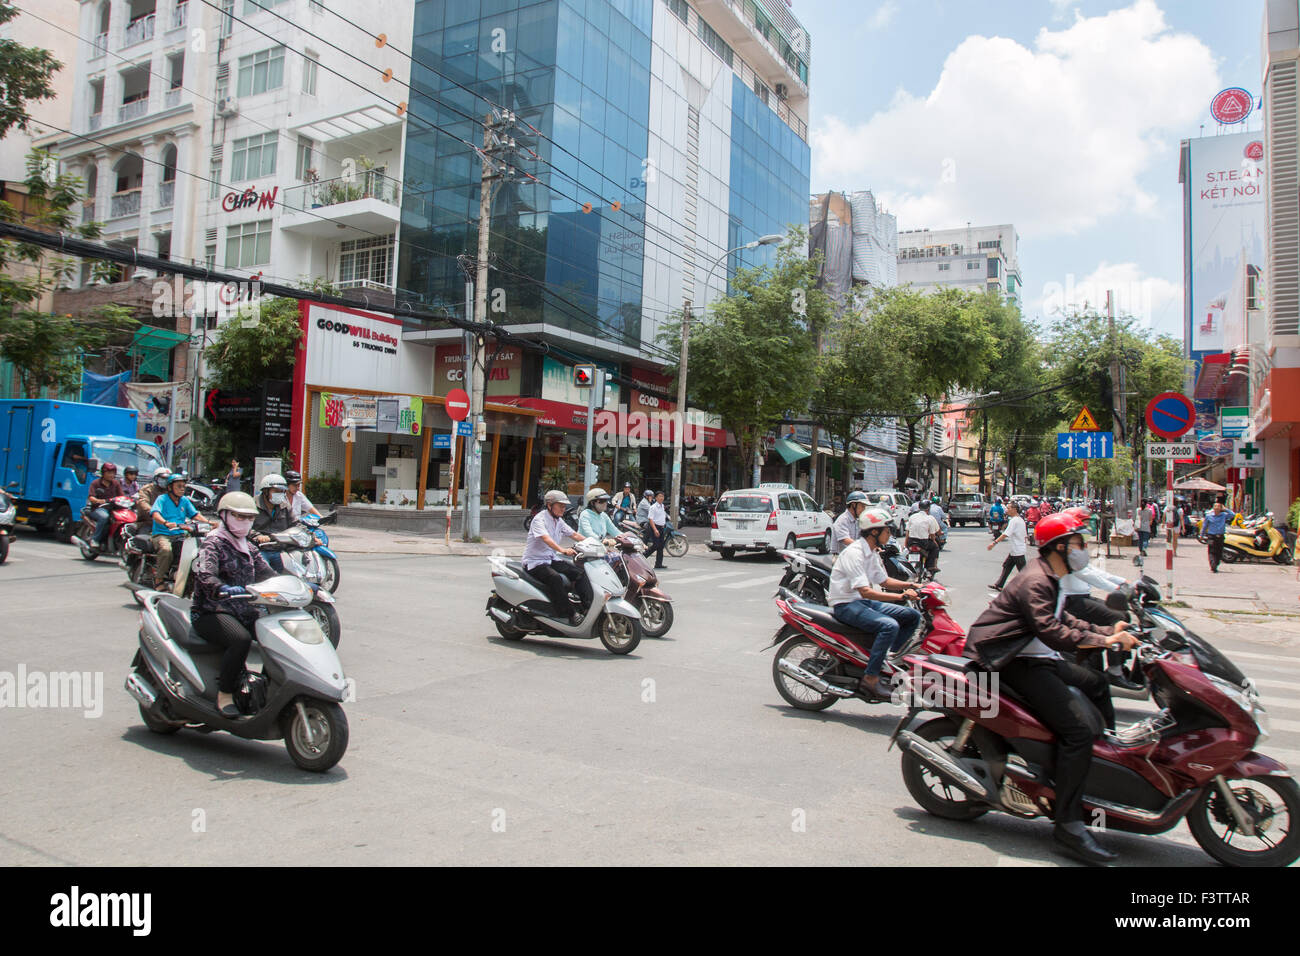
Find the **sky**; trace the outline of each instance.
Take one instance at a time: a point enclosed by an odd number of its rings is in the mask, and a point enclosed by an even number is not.
[[[1182,201],[1178,174],[1179,140],[1219,132],[1208,106],[1217,90],[1238,85],[1260,96],[1262,0],[1131,0],[1127,3],[1042,0],[789,0],[811,37],[811,108],[812,192],[871,189],[903,229],[1013,223],[1018,234],[1025,316],[1048,325],[1063,305],[1103,304],[1106,288],[1115,289],[1117,306],[1159,332],[1182,338]],[[1263,129],[1258,112],[1226,132]]]

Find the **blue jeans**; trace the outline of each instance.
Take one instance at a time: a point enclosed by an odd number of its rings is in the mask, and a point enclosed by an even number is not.
[[[859,599],[834,606],[832,612],[835,618],[842,623],[859,630],[874,638],[866,671],[868,675],[876,676],[880,673],[887,652],[899,650],[912,635],[921,619],[920,612],[908,606],[865,599]]]
[[[1146,553],[1147,546],[1151,537],[1151,532],[1138,530],[1139,545],[1139,549],[1142,553]]]
[[[91,513],[91,517],[95,522],[95,527],[93,537],[93,542],[98,545],[103,545],[105,536],[110,520],[110,513],[107,507],[102,506],[97,508]]]

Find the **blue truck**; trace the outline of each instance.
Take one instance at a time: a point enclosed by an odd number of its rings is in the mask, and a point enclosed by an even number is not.
[[[119,478],[127,465],[136,465],[143,480],[148,481],[155,469],[166,464],[155,444],[136,437],[138,413],[132,409],[53,400],[0,399],[0,484],[17,499],[17,522],[51,532],[65,543],[72,537],[87,499],[87,491],[102,464],[111,461],[117,465]]]

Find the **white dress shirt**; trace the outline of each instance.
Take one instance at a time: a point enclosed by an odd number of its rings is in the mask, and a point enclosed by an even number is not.
[[[833,567],[828,599],[832,607],[841,604],[861,599],[858,588],[867,587],[879,590],[888,576],[878,553],[870,549],[864,539],[859,539],[839,553]]]
[[[910,516],[907,522],[907,534],[908,538],[923,540],[929,539],[933,534],[937,534],[941,529],[939,523],[933,516],[926,512],[919,511]]]
[[[658,528],[662,529],[666,521],[666,510],[663,504],[657,501],[650,506],[648,514],[648,519]]]
[[[522,559],[525,569],[531,569],[542,564],[547,564],[555,560],[557,553],[543,540],[543,536],[548,536],[559,545],[564,537],[572,537],[576,533],[562,518],[554,518],[547,509],[543,509],[532,519]]]
[[[1004,533],[1009,545],[1009,555],[1014,556],[1026,556],[1027,544],[1027,527],[1023,518],[1018,514],[1010,519]]]

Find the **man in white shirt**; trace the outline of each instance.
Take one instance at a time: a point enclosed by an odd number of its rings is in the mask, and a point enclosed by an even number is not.
[[[1007,503],[1008,523],[1003,532],[989,545],[987,550],[992,550],[994,546],[1003,541],[1009,541],[1009,553],[1002,566],[1001,574],[997,582],[991,586],[994,590],[1001,591],[1013,568],[1019,571],[1024,569],[1026,564],[1026,552],[1027,530],[1026,523],[1020,515],[1019,507],[1013,500]]]
[[[831,553],[836,556],[859,538],[858,518],[868,504],[867,496],[862,491],[854,491],[847,496],[845,509],[837,518],[833,524],[832,531]]]
[[[872,640],[868,661],[859,689],[864,696],[874,699],[889,699],[889,695],[879,688],[880,673],[887,653],[898,651],[912,635],[921,619],[920,613],[903,602],[917,597],[917,593],[905,582],[889,578],[878,552],[889,540],[891,515],[882,508],[868,508],[859,518],[860,537],[850,546],[842,551],[834,564],[828,597],[835,618],[840,622],[863,632]]]
[[[571,586],[576,586],[584,611],[591,606],[593,593],[590,581],[582,570],[570,562],[555,560],[556,554],[575,555],[576,550],[558,543],[565,536],[579,542],[585,538],[564,521],[563,516],[569,503],[567,494],[559,490],[547,491],[544,500],[544,508],[535,515],[530,525],[522,560],[525,570],[545,587],[556,614],[561,617],[567,617],[572,626],[582,623],[583,613],[571,611],[568,595]]]
[[[664,569],[663,557],[666,540],[666,510],[664,506],[664,492],[657,493],[648,510],[648,525],[647,529],[650,536],[650,547],[646,555],[655,554],[656,558],[655,569]]]
[[[295,522],[300,519],[303,514],[310,514],[319,517],[320,514],[301,489],[302,485],[302,479],[300,473],[293,471],[287,471],[284,476],[287,483],[287,497],[291,515]]]
[[[909,517],[906,525],[907,533],[907,543],[909,547],[915,545],[925,555],[926,567],[933,574],[939,571],[937,561],[939,550],[937,539],[941,529],[939,522],[929,512],[919,511]]]

